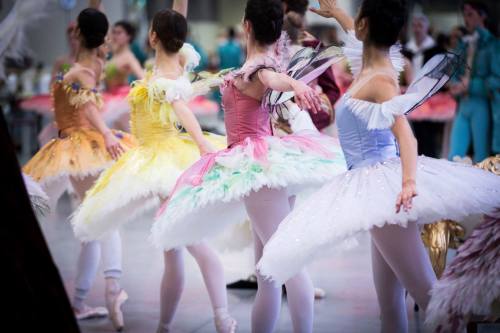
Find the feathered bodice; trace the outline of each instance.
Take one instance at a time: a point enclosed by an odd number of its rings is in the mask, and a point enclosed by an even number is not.
[[[128,97],[131,104],[131,128],[132,134],[136,137],[140,144],[144,144],[153,143],[157,140],[162,140],[173,135],[177,135],[180,131],[172,104],[175,101],[181,99],[188,101],[193,93],[192,85],[187,78],[183,76],[175,80],[163,78],[158,78],[154,79],[148,78],[134,83]]]
[[[94,87],[93,89],[82,87],[78,82],[68,83],[63,81],[63,76],[59,75],[54,83],[52,87],[52,94],[54,106],[54,113],[58,129],[62,132],[66,131],[72,128],[92,128],[92,126],[85,115],[83,110],[83,106],[88,103],[93,103],[98,107],[102,107],[102,98],[99,92]]]

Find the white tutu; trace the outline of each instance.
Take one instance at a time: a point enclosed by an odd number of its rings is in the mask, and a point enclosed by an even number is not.
[[[399,158],[352,170],[336,177],[304,202],[281,223],[277,231],[265,247],[263,256],[257,267],[262,274],[282,283],[295,274],[304,266],[329,248],[342,245],[361,232],[388,224],[406,226],[408,222],[416,222],[420,224],[431,223],[444,218],[448,219],[459,220],[471,214],[491,213],[494,209],[500,207],[500,177],[477,168],[452,162],[419,156],[416,179],[418,196],[413,200],[413,208],[408,212],[395,213],[396,199],[401,190],[401,163]]]
[[[37,214],[45,215],[49,210],[49,199],[47,195],[42,188],[39,183],[35,182],[30,176],[23,173],[23,180],[29,196],[32,206],[34,210]]]

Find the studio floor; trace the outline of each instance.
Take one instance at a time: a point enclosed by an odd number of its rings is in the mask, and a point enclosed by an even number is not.
[[[369,249],[369,238],[361,238],[360,246],[355,249],[341,255],[334,255],[316,262],[308,268],[316,286],[323,288],[326,292],[326,298],[315,302],[315,311],[314,332],[323,333],[360,333],[380,331],[378,306],[372,282]],[[151,219],[145,218],[125,226],[121,231],[123,243],[123,272],[122,285],[129,295],[129,299],[123,308],[127,333],[155,333],[159,316],[159,287],[163,266],[162,253],[150,245],[147,240]],[[193,259],[185,252],[186,285],[174,323],[174,332],[196,333],[215,332],[209,300],[199,271]],[[67,217],[71,212],[71,206],[67,197],[63,197],[56,211],[49,216],[40,219],[40,223],[69,295],[72,295],[79,244],[73,236]],[[229,310],[239,323],[238,332],[250,332],[250,314],[255,292],[247,290],[228,291]],[[222,255],[222,259],[226,267],[228,280],[236,279],[240,274],[248,275],[250,257],[248,252],[243,252],[241,257]],[[94,319],[80,322],[82,333],[114,332],[109,319]],[[99,272],[88,298],[88,305],[104,305],[104,277]],[[422,313],[413,311],[413,301],[408,297],[407,306],[410,322],[410,333],[427,332],[423,325]],[[277,332],[292,332],[292,326],[285,299],[284,299]],[[480,333],[500,332],[499,326],[481,326]]]

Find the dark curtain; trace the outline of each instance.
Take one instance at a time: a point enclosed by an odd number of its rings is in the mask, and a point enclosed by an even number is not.
[[[3,113],[0,108],[0,172],[2,179],[0,190],[0,206],[1,210],[0,225],[0,270],[2,293],[1,301],[3,310],[1,309],[2,327],[12,327],[5,332],[27,332],[76,333],[79,329],[75,319],[59,273],[53,261],[37,220],[31,207],[27,192],[24,185],[14,149],[7,128]]]

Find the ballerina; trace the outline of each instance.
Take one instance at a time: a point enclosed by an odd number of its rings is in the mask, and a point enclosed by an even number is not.
[[[149,34],[150,44],[156,51],[154,73],[134,83],[128,98],[131,104],[131,124],[132,132],[139,142],[139,146],[126,152],[114,165],[104,172],[89,192],[72,220],[77,237],[86,240],[98,239],[115,230],[122,224],[143,215],[147,212],[157,210],[162,198],[167,198],[174,186],[177,177],[203,154],[213,151],[214,147],[223,148],[226,138],[211,134],[203,134],[196,119],[187,106],[187,102],[197,94],[207,92],[196,88],[206,86],[207,82],[197,82],[192,86],[187,75],[199,64],[200,56],[191,45],[185,43],[187,28],[186,18],[176,10],[166,9],[155,14]],[[227,305],[227,295],[222,265],[215,253],[207,244],[201,243],[187,247],[188,252],[194,257],[199,266],[206,284],[212,304],[217,332],[223,333],[234,332],[237,322],[229,316]],[[158,332],[170,331],[175,312],[182,293],[184,281],[183,255],[181,247],[164,252],[164,263],[165,267],[160,292],[160,320]],[[186,15],[188,2],[176,0],[173,7]],[[177,125],[178,121],[189,133],[183,133]]]
[[[340,140],[350,170],[328,182],[321,190],[312,195],[288,216],[265,247],[263,256],[258,265],[259,272],[279,283],[288,279],[314,258],[325,253],[328,248],[341,247],[344,242],[365,231],[369,231],[372,239],[372,261],[375,286],[381,311],[382,332],[408,332],[405,299],[405,288],[425,311],[429,301],[429,292],[436,279],[429,259],[421,240],[418,225],[437,221],[444,218],[457,220],[469,214],[488,213],[500,206],[500,179],[484,171],[457,163],[417,156],[416,142],[404,114],[414,109],[442,87],[459,66],[462,58],[454,54],[441,54],[431,59],[422,69],[404,95],[398,96],[397,74],[403,63],[397,47],[391,47],[396,41],[406,16],[405,1],[393,0],[378,1],[364,0],[355,21],[338,7],[335,0],[320,0],[320,10],[313,10],[322,16],[336,19],[348,33],[344,51],[355,77],[354,83],[343,97],[337,109],[337,122]]]
[[[180,177],[169,199],[158,212],[158,218],[152,229],[152,239],[156,245],[168,249],[198,242],[206,237],[214,235],[232,223],[243,221],[249,215],[253,228],[255,260],[260,258],[263,246],[271,236],[281,221],[292,209],[289,197],[308,185],[318,185],[336,174],[345,170],[345,162],[339,148],[332,139],[317,132],[290,135],[280,138],[272,135],[270,120],[270,106],[263,101],[269,97],[266,92],[270,89],[295,93],[295,101],[304,109],[320,109],[316,92],[303,82],[295,80],[283,73],[287,65],[283,58],[283,45],[280,39],[283,17],[281,0],[249,0],[245,7],[244,26],[247,37],[247,58],[242,68],[229,74],[222,87],[222,95],[229,148],[203,157]],[[306,272],[302,271],[286,282],[288,302],[295,332],[312,332],[313,292],[312,284]],[[258,289],[252,313],[252,332],[272,332],[275,327],[281,305],[281,286],[274,286],[258,275]],[[302,58],[306,64],[308,57]]]
[[[60,136],[48,143],[24,166],[23,171],[47,189],[68,176],[79,199],[82,200],[86,192],[94,182],[98,174],[107,167],[126,149],[134,145],[134,139],[127,134],[109,129],[102,120],[99,109],[101,98],[96,89],[102,70],[102,62],[98,56],[98,47],[103,44],[108,28],[108,21],[104,14],[92,8],[88,8],[79,13],[76,29],[80,43],[79,59],[66,74],[58,76],[52,87],[55,117]],[[98,316],[105,316],[109,312],[115,328],[121,329],[123,325],[120,307],[127,297],[119,283],[121,275],[121,242],[119,233],[115,232],[100,242],[86,242],[82,243],[77,266],[77,274],[73,299],[73,308],[78,319],[85,319]],[[99,265],[99,258],[102,251],[106,283],[106,303],[108,310],[100,307],[95,308],[88,306],[84,302],[93,281]]]

